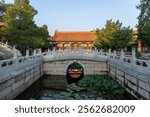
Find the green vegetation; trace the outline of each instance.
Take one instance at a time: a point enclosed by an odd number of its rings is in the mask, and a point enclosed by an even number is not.
[[[69,68],[67,69],[81,69],[82,67],[79,63],[75,62],[73,63],[67,67]]]
[[[3,17],[5,13],[6,9],[5,2],[6,1],[2,0],[0,2],[0,22],[3,22]]]
[[[92,92],[99,95],[109,97],[111,95],[119,95],[124,94],[125,90],[120,86],[118,82],[114,80],[110,77],[106,75],[88,75],[90,76],[86,76],[81,80],[77,83],[75,83],[68,85],[67,92],[64,92],[60,94],[57,94],[56,97],[58,99],[81,99],[80,95],[79,94],[80,92],[85,91]]]
[[[98,29],[97,30],[97,39],[95,45],[98,48],[102,48],[106,50],[110,48],[115,49],[119,49],[129,46],[130,42],[132,39],[133,38],[132,33],[132,29],[129,28],[131,27],[122,27],[122,23],[119,22],[119,20],[115,22],[111,21],[113,20],[108,20],[106,23],[105,28],[101,29],[102,30]]]
[[[16,45],[17,49],[18,48],[23,50],[20,50],[24,52],[26,48],[32,48],[32,49],[36,48],[40,48],[45,49],[49,47],[49,43],[48,43],[47,39],[49,35],[46,24],[41,27],[39,27],[35,24],[34,20],[34,16],[38,13],[37,12],[30,4],[29,0],[15,0],[13,5],[8,8],[7,7],[6,13],[3,18],[5,23],[6,23],[6,27],[3,27],[1,30],[1,35],[2,35],[4,39],[3,40],[8,42],[13,45]]]
[[[5,4],[5,2],[6,1],[2,0],[0,2],[0,22],[4,22],[4,18],[3,17],[5,16],[6,12],[7,9],[13,5],[11,4]],[[0,29],[0,41],[5,41],[3,35],[3,31],[1,27]]]
[[[136,7],[140,10],[140,13],[138,17],[138,27],[137,25],[139,33],[138,34],[138,38],[142,40],[143,45],[146,47],[150,47],[150,0],[140,0],[140,4]]]

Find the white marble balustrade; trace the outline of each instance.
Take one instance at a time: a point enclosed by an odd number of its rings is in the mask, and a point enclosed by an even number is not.
[[[125,69],[132,70],[134,73],[134,71],[137,72],[142,73],[140,74],[150,75],[150,60],[146,60],[138,59],[135,57],[135,52],[132,52],[132,56],[130,57],[125,57],[124,55],[120,56],[117,56],[116,54],[109,52],[109,55],[108,60],[111,64],[115,64],[119,67],[123,67]]]
[[[19,56],[15,54],[13,58],[14,59],[2,60],[0,62],[0,80],[1,80],[6,76],[11,76],[17,72],[21,70],[23,70],[29,67],[33,67],[31,66],[42,64],[43,60],[42,55],[40,50],[37,52],[33,54],[35,55],[29,56],[28,50],[26,56],[24,57],[17,57]]]
[[[44,56],[44,60],[48,61],[57,60],[73,59],[82,59],[91,60],[89,59],[98,60],[107,60],[108,57],[107,54],[101,51],[96,50],[98,49],[93,50],[85,51],[81,49],[79,50],[72,50],[68,49],[66,50],[62,50],[58,49],[60,50],[54,50],[52,51],[48,50],[48,52],[46,52]]]

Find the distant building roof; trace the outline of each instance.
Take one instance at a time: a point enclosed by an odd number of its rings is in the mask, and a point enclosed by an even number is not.
[[[96,31],[84,32],[62,32],[56,31],[53,37],[53,40],[58,41],[95,41],[96,39]]]

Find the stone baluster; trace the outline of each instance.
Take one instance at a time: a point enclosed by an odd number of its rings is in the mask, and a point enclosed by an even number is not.
[[[41,55],[42,55],[42,50],[40,49],[42,48],[38,49],[38,54]]]
[[[56,51],[56,47],[54,47],[53,49],[54,53]]]
[[[13,50],[14,55],[13,59],[17,59],[18,57],[17,52],[15,47],[14,45]]]
[[[110,59],[111,53],[111,48],[109,48],[107,58],[108,56],[108,61]]]
[[[47,54],[48,55],[50,55],[50,49],[48,49]]]
[[[121,65],[123,65],[124,52],[122,48],[121,51],[121,56],[120,57]]]
[[[26,53],[26,57],[29,57],[29,50],[27,48]]]
[[[116,59],[117,53],[116,55],[116,50],[113,51],[113,57],[114,55],[113,61],[117,63],[118,62],[120,62]]]
[[[56,48],[54,47],[52,51],[52,56],[55,56],[56,52]]]
[[[109,48],[108,53],[109,57],[111,54],[111,48]]]
[[[7,43],[5,43],[8,48],[8,41],[5,42]]]
[[[18,54],[16,49],[14,45],[13,48],[14,57],[13,57],[15,64],[14,63],[15,67],[15,70],[18,70],[18,61],[19,63],[18,58]]]
[[[33,54],[35,57],[36,53],[36,50],[34,50]]]
[[[59,48],[58,51],[61,52],[61,48]]]
[[[115,56],[117,56],[116,51],[115,49],[113,52],[114,57]]]
[[[135,47],[132,47],[132,59],[136,59],[136,54],[135,51],[136,53]]]
[[[121,51],[121,57],[124,57],[124,52],[122,48]]]
[[[133,70],[135,68],[135,64],[136,56],[136,51],[134,45],[132,48],[132,64]]]
[[[96,59],[98,55],[98,51],[96,47],[95,48],[95,57]]]

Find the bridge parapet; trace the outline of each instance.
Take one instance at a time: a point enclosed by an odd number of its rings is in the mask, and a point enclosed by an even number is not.
[[[66,60],[70,59],[68,60],[74,59],[72,60],[76,59],[89,60],[105,61],[108,59],[108,54],[101,51],[96,50],[98,49],[93,50],[85,51],[81,49],[79,50],[72,50],[68,49],[66,50],[62,50],[58,49],[60,50],[56,50],[50,51],[49,49],[47,53],[45,53],[45,54],[43,58],[44,58],[44,61],[48,61],[59,60]]]
[[[116,64],[116,65],[121,67],[125,69],[128,69],[129,71],[141,74],[148,75],[150,76],[150,60],[137,59],[135,56],[136,55],[131,54],[133,55],[130,57],[125,57],[124,55],[120,56],[117,55],[113,53],[114,54],[110,53],[112,54],[109,54],[108,58],[108,62],[112,64]]]
[[[37,53],[37,51],[34,51],[34,55],[30,56],[29,55],[28,50],[26,56],[27,57],[18,57],[17,53],[15,53],[13,59],[6,60],[0,61],[0,99],[13,99],[21,93],[27,88],[30,86],[40,78],[43,74],[42,63],[43,65],[43,59],[42,54],[40,49]]]
[[[14,49],[6,43],[0,42],[0,46],[6,48],[10,49],[10,50]]]
[[[40,50],[38,53],[34,53],[34,55],[30,56],[29,56],[27,51],[27,54],[24,58],[23,56],[19,57],[17,56],[19,55],[15,54],[14,55],[13,59],[3,60],[0,61],[0,82],[4,82],[3,81],[8,79],[5,78],[9,78],[10,75],[11,77],[17,73],[19,71],[26,69],[35,65],[42,64],[43,60],[42,56],[40,52]]]
[[[150,99],[150,60],[146,60],[138,59],[135,57],[135,52],[132,52],[132,56],[131,57],[127,57],[123,56],[123,53],[121,56],[117,56],[116,54],[109,53],[108,64],[108,69],[109,75],[110,75],[114,78],[119,81],[122,86],[124,86],[127,91],[134,96],[141,99]]]

